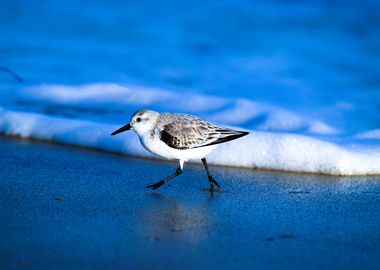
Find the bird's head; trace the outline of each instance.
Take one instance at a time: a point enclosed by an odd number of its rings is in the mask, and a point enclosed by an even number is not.
[[[134,130],[137,134],[141,135],[148,132],[152,131],[156,125],[157,122],[159,117],[159,113],[154,111],[148,110],[139,110],[133,114],[129,123],[118,129],[111,134],[111,135],[115,135],[122,132],[129,130]]]

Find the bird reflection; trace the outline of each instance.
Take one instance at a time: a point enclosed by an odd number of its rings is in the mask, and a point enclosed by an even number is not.
[[[180,240],[192,243],[197,243],[208,238],[212,230],[213,223],[213,219],[209,212],[210,203],[212,202],[212,197],[208,196],[205,200],[200,200],[194,201],[188,200],[185,202],[180,202],[173,198],[168,198],[161,194],[157,193],[153,193],[149,195],[151,199],[146,210],[142,212],[140,220],[140,227],[142,230],[142,234],[150,238],[158,240]]]

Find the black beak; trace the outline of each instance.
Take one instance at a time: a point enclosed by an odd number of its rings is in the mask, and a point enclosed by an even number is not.
[[[115,135],[117,134],[131,129],[131,125],[129,124],[126,125],[120,128],[112,133],[111,134],[111,135]]]

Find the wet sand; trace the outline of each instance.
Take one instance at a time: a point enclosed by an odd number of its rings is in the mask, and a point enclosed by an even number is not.
[[[211,167],[211,171],[226,192],[210,194],[204,190],[208,185],[206,174],[200,165],[185,165],[185,172],[158,190],[153,192],[143,187],[172,173],[177,168],[175,163],[133,158],[70,147],[16,140],[0,137],[0,269],[227,269],[243,268],[254,269],[380,269],[380,177],[337,177],[256,171],[231,168]]]

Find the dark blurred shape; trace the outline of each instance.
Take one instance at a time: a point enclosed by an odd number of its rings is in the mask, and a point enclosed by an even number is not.
[[[13,77],[14,78],[19,82],[24,82],[23,78],[16,73],[10,69],[5,67],[1,67],[0,65],[0,72],[3,72]]]

